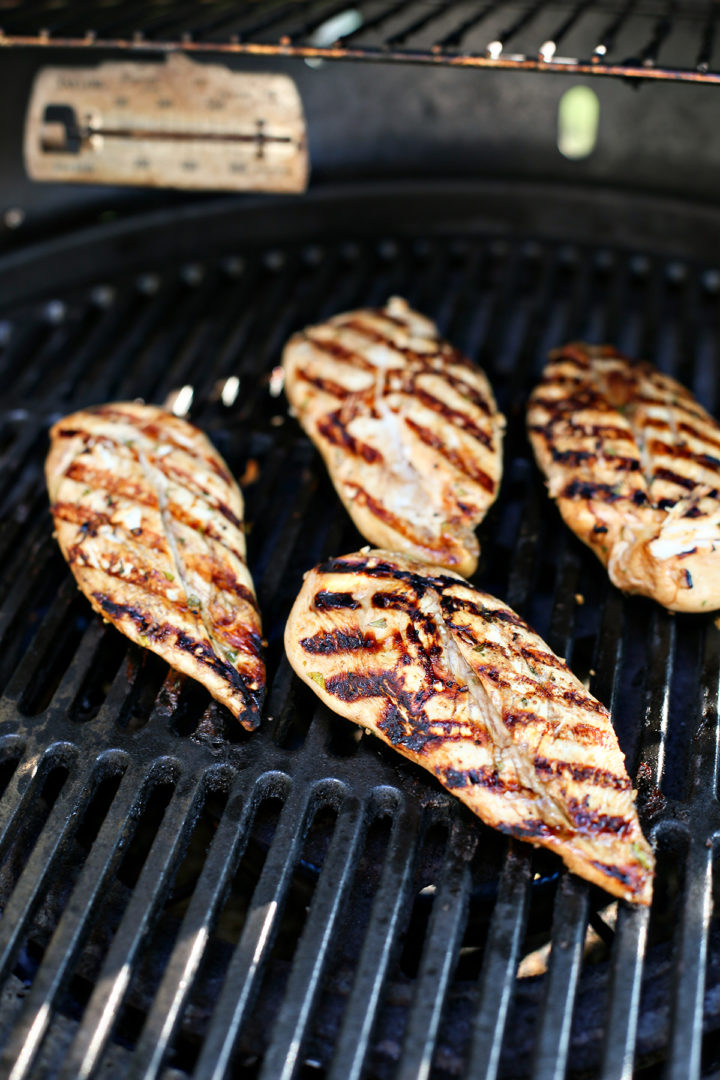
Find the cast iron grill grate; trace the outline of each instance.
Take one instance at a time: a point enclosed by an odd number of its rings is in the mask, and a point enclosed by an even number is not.
[[[129,4],[114,0],[99,6],[83,0],[39,0],[33,3],[10,0],[2,5],[0,44],[116,48],[125,52],[178,50],[268,56],[294,56],[327,60],[394,61],[482,68],[503,68],[712,83],[720,82],[716,44],[717,0],[586,0],[453,0],[449,3],[434,0],[263,0],[242,4],[219,0],[207,0],[201,5],[170,0]]]
[[[531,463],[523,429],[523,405],[550,346],[567,339],[611,340],[685,379],[712,410],[718,408],[718,274],[706,267],[642,253],[477,236],[400,236],[396,239],[331,239],[326,244],[233,252],[183,266],[148,252],[141,274],[115,268],[4,312],[0,374],[5,400],[0,431],[0,791],[0,959],[3,1072],[20,1077],[129,1076],[279,1078],[411,1078],[604,1076],[697,1077],[718,1064],[720,941],[713,911],[720,634],[711,617],[677,617],[612,590],[590,554],[562,526]],[[361,545],[311,447],[269,388],[269,375],[289,331],[351,305],[378,304],[396,291],[439,320],[443,333],[487,368],[509,423],[502,497],[480,530],[483,555],[477,581],[518,608],[611,707],[660,862],[652,911],[621,906],[562,871],[558,861],[487,830],[417,769],[329,712],[293,677],[281,650],[283,624],[304,570],[325,556]],[[55,549],[42,478],[47,426],[57,415],[88,403],[130,394],[161,402],[182,384],[193,388],[192,418],[209,432],[246,488],[249,553],[268,637],[269,694],[263,728],[248,736],[205,694],[92,616]]]

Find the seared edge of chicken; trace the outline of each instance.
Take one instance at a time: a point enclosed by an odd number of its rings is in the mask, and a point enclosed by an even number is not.
[[[638,822],[631,782],[607,710],[515,612],[454,574],[403,555],[375,550],[334,558],[308,572],[286,625],[285,646],[292,668],[331,709],[372,732],[397,751],[427,769],[486,823],[510,835],[557,852],[572,871],[625,900],[647,905],[651,900],[654,856]]]
[[[435,324],[411,309],[403,299],[393,297],[384,308],[350,311],[294,335],[284,349],[285,389],[294,412],[324,458],[334,486],[360,532],[374,544],[414,553],[423,559],[473,574],[480,549],[474,531],[497,496],[501,476],[504,417],[498,412],[489,382],[483,372],[453,347],[439,338]]]
[[[250,730],[258,726],[265,685],[260,619],[252,579],[246,563],[242,494],[222,459],[203,432],[157,407],[127,401],[87,408],[59,420],[50,431],[51,447],[45,466],[57,541],[80,587],[96,611],[134,641],[163,657],[170,665],[199,681]]]
[[[528,404],[528,429],[535,456],[564,520],[606,565],[611,581],[625,591],[650,596],[671,610],[693,612],[720,608],[720,427],[683,386],[648,363],[631,361],[609,346],[593,346],[577,343],[555,350]]]

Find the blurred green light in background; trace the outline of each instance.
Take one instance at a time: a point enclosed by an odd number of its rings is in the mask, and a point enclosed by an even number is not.
[[[599,101],[595,92],[586,86],[575,86],[564,93],[560,100],[558,110],[558,126],[557,143],[559,151],[567,158],[575,160],[587,157],[594,149],[597,139],[599,116]]]

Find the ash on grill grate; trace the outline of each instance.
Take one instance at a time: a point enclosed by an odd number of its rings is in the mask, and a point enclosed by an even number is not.
[[[709,618],[677,617],[612,590],[602,569],[559,521],[531,461],[524,433],[524,403],[551,346],[569,338],[610,339],[688,381],[711,410],[717,409],[719,330],[714,278],[697,266],[616,251],[470,235],[329,240],[322,246],[220,253],[189,273],[160,257],[138,276],[102,260],[103,277],[12,309],[0,354],[7,404],[1,420],[0,646],[0,855],[0,967],[7,1006],[0,1021],[4,1068],[19,1062],[17,1076],[122,1075],[288,1077],[310,1070],[329,1079],[478,1075],[557,1077],[564,1072],[620,1077],[665,1061],[674,1080],[699,1075],[702,1044],[710,1068],[720,1032],[720,940],[711,912],[714,838],[719,829],[715,785],[720,632]],[[631,774],[639,773],[643,814],[656,835],[660,869],[652,912],[631,911],[566,874],[557,861],[489,831],[416,768],[319,705],[293,676],[281,650],[284,621],[306,569],[327,555],[361,545],[313,450],[267,385],[287,334],[346,307],[380,303],[395,291],[438,320],[441,333],[486,366],[509,421],[503,494],[480,529],[482,559],[477,581],[518,609],[611,708]],[[42,474],[48,424],[64,411],[123,393],[159,400],[181,385],[193,386],[192,418],[212,436],[237,476],[247,475],[248,548],[268,641],[268,698],[264,726],[249,736],[204,692],[102,625],[77,593],[51,541]]]

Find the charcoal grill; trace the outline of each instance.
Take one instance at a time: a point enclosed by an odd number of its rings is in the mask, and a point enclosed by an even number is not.
[[[2,557],[2,874],[3,1069],[13,1076],[220,1077],[489,1077],[630,1076],[693,1076],[717,1066],[719,953],[712,908],[720,634],[711,617],[676,617],[641,599],[623,598],[549,505],[522,430],[524,402],[551,344],[570,338],[609,339],[683,377],[712,408],[718,395],[718,267],[642,250],[563,243],[538,236],[492,235],[482,219],[442,225],[442,206],[482,203],[482,193],[427,188],[423,209],[436,224],[432,235],[417,229],[405,193],[352,199],[364,223],[355,233],[336,234],[331,197],[308,202],[304,239],[292,204],[259,212],[222,202],[187,213],[181,237],[173,213],[126,221],[5,256],[5,270],[18,294],[3,312]],[[485,829],[423,773],[328,711],[293,677],[281,648],[283,623],[305,570],[323,557],[361,544],[310,445],[268,384],[284,339],[297,327],[352,305],[378,303],[397,291],[438,320],[443,333],[486,366],[509,422],[503,495],[479,531],[483,555],[477,580],[521,610],[611,709],[660,862],[652,912],[618,905],[562,870],[557,860]],[[41,474],[48,426],[58,415],[89,402],[139,394],[158,401],[185,385],[193,387],[192,418],[208,431],[238,476],[258,477],[246,487],[249,553],[268,637],[269,694],[264,727],[249,736],[201,688],[181,679],[91,614],[55,548]]]
[[[0,1074],[14,1080],[102,1076],[168,1080],[496,1080],[713,1078],[720,1071],[720,927],[715,913],[720,662],[720,630],[712,616],[680,616],[613,590],[595,559],[563,525],[534,466],[524,431],[524,405],[552,346],[574,338],[612,343],[688,383],[711,412],[720,413],[720,216],[712,173],[711,113],[688,102],[716,103],[716,2],[653,0],[455,3],[357,0],[362,25],[333,24],[347,0],[104,4],[35,1],[2,4],[0,36],[11,84],[28,91],[27,57],[93,64],[107,54],[216,53],[239,64],[271,63],[296,76],[307,108],[315,183],[303,198],[121,198],[117,191],[38,193],[13,171],[14,135],[0,132],[10,176],[0,180],[3,206],[26,208],[3,217],[0,282]],[[281,648],[285,618],[310,565],[362,545],[309,442],[270,387],[283,343],[294,330],[353,306],[378,304],[402,294],[488,372],[508,422],[502,494],[478,532],[483,553],[475,581],[517,608],[610,709],[659,866],[652,909],[636,911],[565,872],[558,860],[486,828],[423,772],[328,710],[294,677]],[[249,555],[267,638],[268,696],[262,729],[249,735],[198,686],[132,644],[90,611],[55,546],[42,473],[49,424],[69,411],[98,401],[140,396],[160,404],[181,389],[192,420],[206,430],[246,489]],[[504,115],[519,146],[529,145],[541,101],[570,74],[607,89],[601,104],[628,110],[605,144],[611,163],[556,167],[534,149],[521,169],[511,137],[492,159],[450,124],[454,110],[475,118],[476,90],[534,79],[526,126],[519,128],[514,88]],[[397,123],[385,131],[370,107],[340,146],[330,98],[346,109],[397,71],[415,72]],[[435,80],[437,119],[403,142],[422,79]],[[668,169],[660,176],[650,146],[655,102],[666,112]],[[471,83],[439,82],[444,68],[507,69],[463,74]],[[594,76],[620,76],[642,95],[613,97],[628,88]],[[307,69],[301,59],[356,62]],[[421,167],[440,146],[442,167]],[[623,191],[611,162],[626,164]]]

